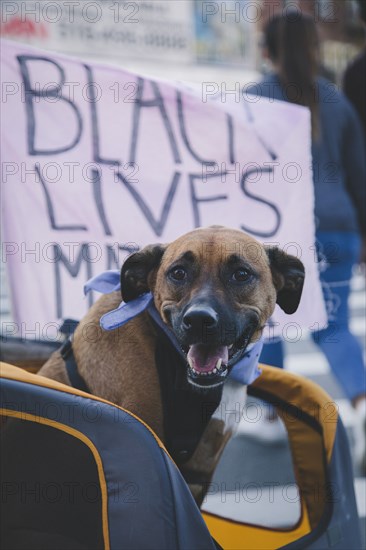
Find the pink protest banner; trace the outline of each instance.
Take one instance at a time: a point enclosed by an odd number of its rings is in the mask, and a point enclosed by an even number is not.
[[[277,310],[274,317],[274,333],[282,335],[290,324],[302,330],[324,326],[326,319],[314,249],[313,189],[311,172],[310,117],[307,109],[289,104],[259,99],[254,96],[226,97],[216,93],[218,87],[205,83],[200,92],[185,85],[155,80],[110,66],[93,63],[2,40],[2,150],[3,256],[8,272],[14,319],[20,332],[38,330],[44,338],[49,326],[67,318],[80,319],[96,296],[84,298],[82,289],[86,280],[102,271],[120,267],[126,255],[151,242],[167,242],[196,227],[220,224],[244,230],[263,242],[277,245],[300,257],[306,266],[306,279],[303,298],[298,312],[290,317]]]

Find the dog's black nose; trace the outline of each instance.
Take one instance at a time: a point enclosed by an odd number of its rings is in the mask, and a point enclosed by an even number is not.
[[[183,317],[183,325],[184,329],[194,332],[198,331],[202,331],[202,329],[213,329],[217,328],[218,324],[218,315],[216,311],[212,308],[208,306],[193,305],[188,308]]]

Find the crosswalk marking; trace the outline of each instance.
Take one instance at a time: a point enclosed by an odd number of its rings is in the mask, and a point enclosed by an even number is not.
[[[354,484],[357,503],[357,505],[358,513],[360,518],[365,518],[366,516],[366,478],[356,478]]]
[[[238,491],[221,492],[219,487],[214,485],[206,496],[202,507],[204,511],[214,513],[232,520],[255,524],[270,528],[290,528],[299,520],[301,511],[298,491],[293,484],[282,486],[255,486],[251,487],[247,484],[242,486]],[[354,483],[359,518],[366,518],[366,478],[357,478]],[[281,514],[277,513],[280,508]]]
[[[329,374],[330,370],[329,366],[324,356],[319,353],[315,352],[313,353],[309,353],[305,355],[288,355],[285,359],[285,368],[291,372],[305,376],[320,375]]]

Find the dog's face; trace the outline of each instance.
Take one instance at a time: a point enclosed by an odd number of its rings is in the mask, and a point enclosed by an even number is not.
[[[187,358],[187,375],[189,383],[204,388],[211,388],[223,383],[232,367],[243,355],[249,343],[258,339],[277,302],[286,313],[293,313],[297,308],[300,300],[304,278],[304,266],[298,259],[275,248],[267,249],[251,237],[240,231],[216,226],[192,231],[168,245],[152,245],[129,257],[123,265],[121,276],[124,301],[130,301],[146,291],[153,292],[155,305],[165,323],[172,329]]]

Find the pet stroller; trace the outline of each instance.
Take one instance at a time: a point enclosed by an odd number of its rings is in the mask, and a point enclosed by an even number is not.
[[[148,426],[129,412],[104,400],[6,364],[1,364],[2,390],[1,394],[2,438],[1,448],[2,484],[1,544],[4,550],[145,549],[242,549],[307,548],[360,549],[361,545],[350,458],[345,431],[334,405],[328,395],[312,382],[279,369],[262,366],[262,374],[248,389],[250,394],[275,406],[288,431],[295,473],[301,497],[301,518],[293,528],[285,530],[270,529],[233,521],[213,514],[200,513],[183,478],[161,442]]]

